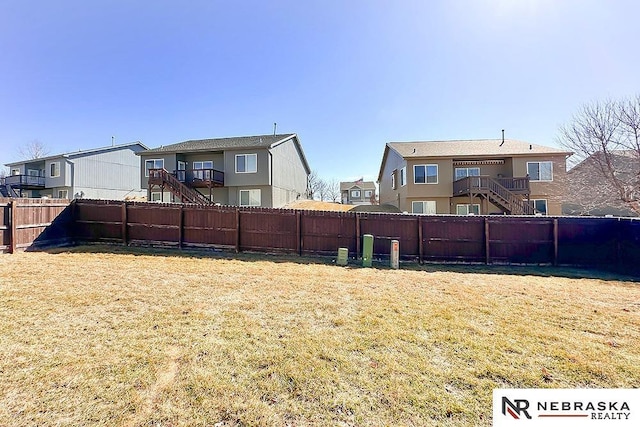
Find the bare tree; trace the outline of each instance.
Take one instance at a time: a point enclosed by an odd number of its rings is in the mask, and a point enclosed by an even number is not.
[[[26,144],[19,147],[17,151],[19,155],[22,159],[32,160],[30,159],[38,159],[44,157],[49,154],[49,151],[45,145],[39,140],[36,139],[31,141]]]
[[[571,122],[561,127],[558,141],[561,145],[574,152],[572,166],[580,163],[587,165],[594,171],[594,182],[601,180],[615,197],[627,207],[640,215],[640,95],[633,98],[616,101],[609,100],[587,104],[581,107],[573,117]],[[594,185],[593,191],[597,191]]]
[[[339,203],[341,200],[340,183],[335,179],[330,179],[332,180],[326,181],[326,200],[336,203]]]

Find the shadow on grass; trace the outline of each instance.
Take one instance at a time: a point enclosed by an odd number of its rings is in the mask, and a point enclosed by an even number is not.
[[[231,259],[245,262],[264,261],[280,263],[295,263],[303,265],[315,264],[320,265],[335,265],[335,257],[325,256],[299,256],[294,254],[278,253],[265,253],[243,252],[237,253],[231,250],[215,249],[184,249],[161,247],[128,246],[101,244],[86,244],[82,245],[44,249],[41,251],[52,254],[75,253],[89,253],[122,254],[142,256],[165,256],[206,259]],[[402,270],[430,272],[444,272],[505,275],[597,279],[607,281],[620,281],[639,282],[640,278],[636,276],[628,275],[597,269],[574,267],[564,267],[524,265],[496,265],[474,264],[440,263],[428,263],[420,264],[416,261],[404,261],[399,265]],[[390,270],[388,259],[378,259],[373,261],[373,268]],[[349,259],[349,266],[341,268],[363,268],[361,260]]]

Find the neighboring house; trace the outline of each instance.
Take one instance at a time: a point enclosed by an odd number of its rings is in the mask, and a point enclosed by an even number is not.
[[[116,145],[21,161],[6,164],[10,168],[9,176],[5,177],[0,196],[11,197],[29,197],[33,198],[44,197],[69,199],[76,198],[107,199],[120,199],[145,195],[140,185],[140,163],[137,154],[148,149],[140,141],[124,144]]]
[[[148,200],[169,202],[218,203],[225,205],[281,207],[290,202],[307,196],[310,170],[297,134],[281,134],[223,138],[186,141],[149,150],[141,153],[141,185],[148,190]]]
[[[345,182],[340,182],[341,199],[343,204],[358,205],[368,205],[375,204],[376,198],[376,190],[375,183],[371,181],[367,181],[357,180],[359,181]]]
[[[609,180],[605,179],[603,170],[598,164],[596,154],[585,159],[567,172],[568,180],[565,199],[563,205],[563,213],[567,215],[582,215],[603,216],[607,215],[622,216],[638,216],[638,213],[631,208],[628,203],[622,202],[620,194]],[[640,160],[634,151],[619,150],[611,153],[610,160],[613,167],[617,172],[617,178],[629,184],[630,191],[628,195],[630,200],[634,200],[637,206],[640,199],[638,191],[640,187],[639,177],[636,175]]]
[[[510,139],[504,140],[492,140],[392,142],[386,144],[378,176],[380,204],[391,204],[406,212],[429,214],[541,214],[560,215],[564,188],[566,184],[566,159],[571,153],[563,150]]]

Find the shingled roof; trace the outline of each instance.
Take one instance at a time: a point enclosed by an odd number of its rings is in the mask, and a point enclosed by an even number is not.
[[[533,144],[522,141],[510,139],[505,139],[503,144],[503,139],[484,139],[482,140],[462,140],[438,141],[394,142],[390,142],[386,145],[395,151],[404,158],[427,157],[452,157],[475,156],[493,156],[516,155],[545,154],[572,154],[569,152],[556,148]]]
[[[380,181],[389,150],[392,150],[405,159],[414,158],[435,158],[440,157],[460,159],[471,158],[481,156],[485,158],[508,156],[525,156],[539,154],[547,155],[552,154],[569,156],[571,152],[557,148],[528,143],[528,142],[510,139],[481,139],[477,140],[457,140],[435,141],[391,142],[386,144],[377,180]]]
[[[203,151],[211,151],[250,148],[268,148],[296,136],[296,134],[280,134],[274,135],[267,135],[247,136],[194,140],[190,140],[169,145],[163,146],[146,151],[144,154],[188,152]]]

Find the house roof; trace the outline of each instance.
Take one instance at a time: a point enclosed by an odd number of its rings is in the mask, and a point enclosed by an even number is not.
[[[9,166],[9,167],[21,164],[45,161],[58,158],[68,158],[79,157],[105,151],[112,151],[136,145],[140,146],[145,151],[149,149],[139,141],[135,141],[129,143],[119,144],[84,150],[81,150],[43,157],[35,159],[29,159],[5,164],[5,166]]]
[[[505,139],[503,144],[502,139],[485,139],[481,140],[461,140],[439,141],[395,142],[390,142],[386,145],[405,158],[428,157],[453,157],[476,156],[492,156],[546,154],[571,154],[570,152],[561,149],[539,145],[517,140],[509,139]]]
[[[351,181],[347,182],[340,182],[340,191],[344,191],[349,190],[354,187],[357,187],[364,190],[375,190],[375,183],[372,181],[359,181],[361,182],[354,181]]]
[[[148,150],[145,154],[189,152],[251,148],[270,148],[293,137],[297,137],[297,134],[279,134],[275,135],[262,135],[205,139],[185,141]]]
[[[406,159],[413,158],[435,158],[439,157],[465,159],[481,156],[485,158],[509,156],[550,155],[571,155],[572,153],[562,149],[534,144],[523,141],[511,139],[480,139],[478,140],[456,140],[434,141],[392,142],[386,143],[378,178],[380,180],[389,150],[393,150],[400,156]]]
[[[232,137],[192,140],[185,141],[148,150],[140,154],[161,154],[209,151],[232,150],[238,149],[261,148],[267,149],[275,147],[293,138],[308,175],[311,170],[297,135],[294,132],[289,134],[263,135]]]

